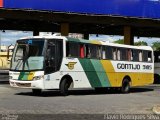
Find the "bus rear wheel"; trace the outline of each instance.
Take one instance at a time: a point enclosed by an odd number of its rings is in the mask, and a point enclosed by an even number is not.
[[[61,95],[66,96],[68,95],[68,90],[70,87],[72,82],[71,81],[66,79],[67,78],[64,78],[61,83],[60,86],[60,91]]]
[[[122,83],[121,92],[124,93],[129,93],[130,89],[130,81],[126,78],[125,78]]]

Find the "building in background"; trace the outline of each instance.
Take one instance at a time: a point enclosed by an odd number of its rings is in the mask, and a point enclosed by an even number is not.
[[[10,62],[12,54],[14,47],[15,46],[11,45],[9,46],[0,46],[1,47],[0,56],[0,69],[9,69],[10,65]]]

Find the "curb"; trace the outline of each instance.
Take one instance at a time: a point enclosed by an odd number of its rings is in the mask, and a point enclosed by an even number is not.
[[[160,105],[153,107],[153,110],[152,108],[153,113],[158,114],[156,115],[160,115]]]

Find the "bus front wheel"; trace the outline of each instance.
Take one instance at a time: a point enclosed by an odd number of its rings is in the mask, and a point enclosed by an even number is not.
[[[70,87],[72,82],[71,81],[66,79],[67,78],[64,78],[61,83],[60,85],[60,89],[61,95],[66,96],[68,95],[68,90]]]
[[[130,89],[130,81],[126,78],[125,78],[122,83],[121,92],[124,93],[129,93]]]

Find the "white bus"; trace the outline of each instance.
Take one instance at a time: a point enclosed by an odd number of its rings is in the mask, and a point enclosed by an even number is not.
[[[9,80],[12,87],[24,88],[28,88],[32,89],[33,93],[37,94],[46,89],[58,89],[63,95],[67,95],[69,89],[74,88],[93,88],[97,89],[102,88],[120,88],[123,93],[128,93],[131,86],[141,86],[151,84],[153,83],[154,66],[153,51],[151,47],[147,46],[135,46],[115,44],[102,41],[96,41],[72,38],[60,36],[35,36],[33,37],[25,38],[18,40],[16,44],[11,62],[11,66],[9,74]]]

